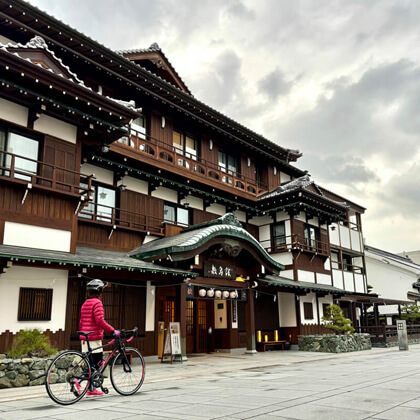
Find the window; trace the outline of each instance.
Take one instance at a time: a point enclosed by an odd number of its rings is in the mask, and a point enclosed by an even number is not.
[[[352,257],[350,255],[342,254],[342,260],[343,270],[346,271],[353,271]]]
[[[11,131],[1,130],[0,128],[0,165],[7,168],[11,168],[13,159],[12,154],[20,156],[14,158],[14,170],[18,172],[14,174],[14,178],[24,180],[29,182],[32,178],[21,173],[26,173],[36,175],[38,166],[37,162],[39,149],[39,143],[36,139]],[[2,171],[1,174],[6,176],[10,176],[10,171]],[[1,153],[2,151],[7,153]]]
[[[52,289],[23,288],[22,288],[20,288],[18,314],[18,321],[47,321],[51,320],[52,299],[53,291]]]
[[[183,133],[179,131],[173,130],[173,146],[176,153],[183,155],[188,158],[192,158],[193,160],[197,160],[198,152],[198,142],[191,135]]]
[[[80,213],[80,217],[85,218],[92,219],[100,221],[109,222],[109,223],[113,222],[113,215],[116,203],[116,190],[99,185],[92,185],[93,192],[92,193],[93,202],[91,202],[85,207],[84,207]],[[86,184],[81,184],[81,186],[85,187],[89,186]]]
[[[327,303],[324,303],[322,304],[323,316],[325,316],[327,312],[327,308],[332,304]]]
[[[146,139],[146,120],[144,116],[141,116],[132,121],[131,125],[130,126],[130,134],[142,139]]]
[[[315,248],[317,244],[317,240],[318,234],[317,228],[314,227],[309,225],[305,225],[304,232],[305,237],[305,241],[308,246],[308,247],[312,247]]]
[[[305,302],[303,303],[304,311],[304,317],[306,320],[310,320],[314,319],[313,314],[313,306],[312,302]]]
[[[283,249],[285,248],[286,242],[285,222],[283,221],[272,225],[272,242],[274,250]]]
[[[188,209],[174,205],[169,204],[165,204],[164,207],[164,221],[180,225],[188,226],[189,224],[189,213]]]
[[[240,173],[240,163],[238,157],[228,154],[221,150],[219,152],[218,164],[221,171],[227,173],[230,175],[238,176],[236,175]],[[227,179],[229,178],[225,177],[223,177]],[[226,180],[223,181],[226,182]]]

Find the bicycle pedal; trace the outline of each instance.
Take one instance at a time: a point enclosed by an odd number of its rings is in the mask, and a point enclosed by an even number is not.
[[[101,388],[104,393],[104,394],[108,394],[109,392],[108,388]]]

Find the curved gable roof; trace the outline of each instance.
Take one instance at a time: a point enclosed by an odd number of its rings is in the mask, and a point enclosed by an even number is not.
[[[244,229],[233,213],[228,213],[218,219],[198,225],[193,226],[174,236],[156,240],[143,245],[129,253],[130,256],[143,260],[161,258],[170,255],[173,260],[183,260],[182,254],[198,249],[212,239],[218,237],[227,239],[228,238],[236,239],[247,243],[257,254],[272,271],[277,272],[284,270],[284,266],[272,259],[256,238]]]

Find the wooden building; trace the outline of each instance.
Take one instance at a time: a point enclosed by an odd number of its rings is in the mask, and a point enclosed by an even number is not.
[[[194,98],[191,92],[156,43],[147,49],[114,52],[24,1],[0,1],[0,350],[5,351],[21,328],[40,327],[61,347],[79,347],[75,333],[88,279],[99,277],[111,283],[103,297],[107,320],[117,328],[140,327],[136,344],[145,355],[157,355],[157,322],[180,321],[183,353],[203,352],[208,349],[256,351],[256,331],[297,342],[297,334],[319,330],[325,306],[343,296],[367,294],[362,237],[361,216],[365,209],[315,184],[306,172],[294,165],[302,154],[275,144]],[[341,303],[356,323],[359,314],[348,300]]]

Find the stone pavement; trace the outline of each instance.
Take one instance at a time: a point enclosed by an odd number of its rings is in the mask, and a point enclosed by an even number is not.
[[[89,420],[126,419],[248,419],[350,419],[420,419],[420,368],[420,345],[411,345],[409,351],[402,352],[395,348],[336,355],[293,351],[278,351],[251,355],[216,353],[209,355],[195,355],[182,364],[162,364],[158,362],[148,362],[145,382],[139,393],[129,397],[120,396],[111,389],[109,396],[93,399],[85,399],[71,406],[64,407],[55,404],[47,397],[44,387],[31,387],[0,390],[0,420],[53,419],[79,419],[83,416]]]

